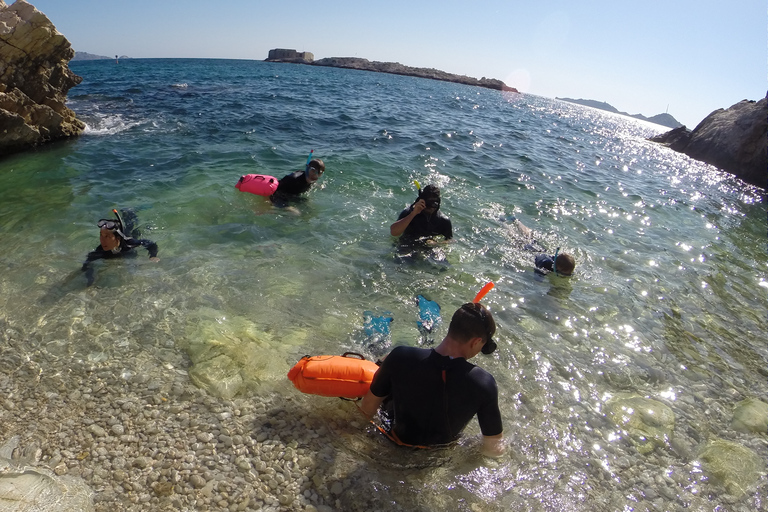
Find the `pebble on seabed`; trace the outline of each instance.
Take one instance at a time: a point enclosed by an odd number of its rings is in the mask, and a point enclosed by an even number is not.
[[[14,379],[2,378],[6,368],[0,368],[0,414],[4,431],[0,445],[16,434],[33,453],[37,449],[37,460],[18,461],[50,468],[55,474],[82,478],[93,491],[94,508],[98,511],[138,511],[161,509],[279,510],[328,512],[335,509],[334,496],[343,490],[337,485],[324,480],[328,464],[318,456],[323,450],[316,430],[293,421],[282,413],[284,397],[275,404],[272,396],[252,396],[247,399],[221,400],[206,395],[176,372],[156,366],[151,375],[133,378],[143,372],[110,367],[73,369],[60,372],[48,366],[39,382],[40,367],[32,361],[13,361]],[[267,425],[266,418],[271,410],[279,411]]]

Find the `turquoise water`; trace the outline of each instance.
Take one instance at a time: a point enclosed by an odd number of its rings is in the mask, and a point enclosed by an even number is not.
[[[645,473],[680,477],[678,504],[708,511],[722,505],[724,490],[677,447],[662,443],[651,456],[638,452],[626,431],[606,420],[605,403],[619,393],[634,393],[665,403],[676,415],[675,434],[693,452],[710,437],[724,438],[749,446],[766,459],[765,435],[731,432],[729,412],[741,398],[768,396],[766,209],[759,191],[713,168],[645,140],[665,128],[553,100],[393,75],[251,61],[181,60],[122,60],[71,63],[84,82],[69,92],[69,105],[89,127],[81,138],[1,160],[0,214],[2,317],[22,331],[30,353],[41,351],[60,362],[130,359],[144,352],[171,348],[199,358],[207,339],[215,338],[254,364],[240,369],[244,383],[239,395],[265,393],[296,394],[284,374],[303,355],[357,351],[375,357],[363,339],[363,310],[392,312],[392,344],[418,344],[416,295],[439,302],[445,319],[436,336],[444,335],[451,313],[490,280],[497,285],[485,300],[497,317],[499,351],[474,361],[493,373],[499,384],[505,432],[513,440],[513,456],[492,464],[471,458],[415,473],[409,488],[386,487],[391,498],[425,489],[425,498],[459,488],[469,499],[508,510],[526,503],[531,510],[587,510],[596,503],[616,511],[644,499],[616,461],[627,458]],[[443,188],[442,210],[452,218],[456,241],[445,248],[446,263],[396,264],[389,226],[415,197],[414,180]],[[139,258],[97,264],[95,285],[87,289],[79,268],[87,252],[98,246],[97,222],[116,206],[136,210],[145,236],[159,243],[161,262],[150,263],[142,249]],[[327,172],[296,210],[274,210],[263,198],[238,192],[233,186],[242,173],[282,175],[302,168],[310,148],[326,162]],[[572,252],[578,265],[574,278],[537,277],[520,235],[504,218],[513,214],[534,231],[544,247]],[[386,483],[390,463],[403,455],[363,439],[360,453],[375,458],[369,468]],[[762,507],[767,485],[764,475],[734,502],[746,509]],[[603,477],[592,473],[595,464],[605,468]],[[310,396],[306,407],[324,407]],[[466,432],[478,434],[474,421]]]

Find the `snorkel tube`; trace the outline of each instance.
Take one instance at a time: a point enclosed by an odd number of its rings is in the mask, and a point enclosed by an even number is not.
[[[486,355],[489,355],[495,351],[497,347],[497,343],[492,339],[492,335],[489,330],[487,335],[487,339],[482,348],[481,352]],[[484,285],[474,298],[472,302],[478,304],[490,290],[494,287],[494,283],[490,281]],[[484,323],[485,323],[485,316],[484,309],[481,309],[481,316]]]
[[[495,287],[494,283],[489,281],[490,282],[486,283],[476,295],[475,298],[471,301],[474,303],[479,303],[490,290]]]
[[[305,165],[305,175],[308,175],[311,161],[312,160],[313,152],[315,150],[311,149],[309,154]]]
[[[112,208],[112,211],[116,217],[119,228],[115,230],[118,235],[125,240],[131,238],[125,234],[125,225],[117,209]]]

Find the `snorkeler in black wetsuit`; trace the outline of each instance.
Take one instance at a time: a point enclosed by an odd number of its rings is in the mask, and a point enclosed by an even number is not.
[[[95,250],[88,253],[86,260],[83,264],[82,269],[86,274],[87,286],[91,286],[94,281],[94,272],[91,263],[99,259],[108,259],[130,255],[135,256],[134,248],[142,246],[148,249],[150,261],[159,262],[157,243],[144,239],[137,239],[125,234],[130,231],[133,236],[139,236],[139,231],[134,227],[135,215],[130,211],[124,211],[124,216],[130,220],[126,225],[117,210],[113,209],[116,219],[100,219],[97,224],[100,229],[100,244]]]
[[[424,189],[420,189],[418,198],[410,207],[403,210],[400,214],[397,221],[390,226],[390,232],[392,236],[400,237],[398,245],[398,256],[403,259],[414,255],[414,250],[420,250],[429,249],[435,245],[435,241],[433,237],[442,235],[446,241],[451,240],[453,236],[451,220],[439,210],[441,201],[439,188],[434,185],[428,185]]]
[[[270,199],[275,206],[285,206],[291,199],[295,199],[300,195],[308,191],[311,187],[322,175],[325,170],[325,165],[323,161],[319,159],[311,159],[307,164],[304,171],[296,171],[283,177],[278,183],[278,187]]]
[[[496,457],[503,453],[502,432],[503,428],[498,403],[498,391],[496,381],[490,373],[467,361],[479,353],[490,354],[498,347],[492,338],[497,327],[489,310],[479,303],[466,303],[454,313],[446,336],[438,347],[432,350],[403,346],[396,347],[383,360],[359,408],[370,420],[381,406],[387,406],[393,414],[388,437],[397,443],[414,446],[431,446],[454,442],[472,418],[477,416],[483,438],[483,453]]]

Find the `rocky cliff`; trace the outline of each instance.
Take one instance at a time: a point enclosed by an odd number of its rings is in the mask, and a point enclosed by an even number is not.
[[[75,53],[67,39],[59,32],[46,16],[24,0],[18,0],[10,6],[0,0],[0,155],[23,150],[44,142],[79,135],[86,127],[65,104],[66,95],[70,88],[80,83],[82,79],[69,70],[68,63]]]
[[[727,109],[718,109],[705,118],[692,132],[684,126],[651,138],[650,140],[664,144],[695,159],[708,163],[735,175],[744,181],[765,189],[768,181],[768,99],[764,98],[758,101],[743,100]]]

